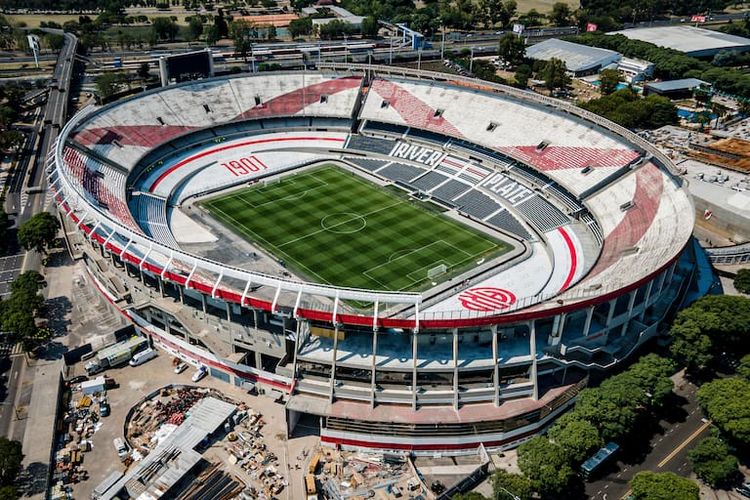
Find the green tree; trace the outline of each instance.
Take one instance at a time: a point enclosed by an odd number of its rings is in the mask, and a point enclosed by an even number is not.
[[[42,212],[33,216],[27,221],[19,227],[17,236],[20,244],[27,250],[34,249],[40,253],[46,254],[47,248],[56,240],[59,225],[57,219],[51,214],[47,212]]]
[[[552,11],[549,17],[555,26],[569,26],[571,23],[572,12],[568,4],[561,2],[557,2],[553,4]]]
[[[672,392],[674,383],[671,378],[677,368],[675,362],[671,359],[651,353],[642,357],[627,370],[625,378],[633,383],[646,395],[648,404],[653,407],[660,407],[664,402],[668,395]]]
[[[217,14],[214,18],[214,26],[216,27],[218,34],[218,39],[225,38],[229,36],[229,27],[227,22],[224,16],[222,9],[218,9]]]
[[[13,48],[15,44],[16,40],[14,34],[15,31],[13,27],[10,22],[4,15],[0,14],[0,49],[5,50],[9,50]]]
[[[544,495],[552,497],[558,497],[567,491],[571,479],[574,473],[569,464],[567,453],[560,445],[553,443],[543,436],[537,436],[518,447],[518,464],[520,469],[531,481],[535,489]]]
[[[606,441],[616,440],[628,433],[633,429],[638,414],[636,410],[628,399],[628,394],[614,393],[603,388],[599,387],[582,391],[579,395],[574,411],[577,416],[593,424],[599,431],[600,436]]]
[[[203,21],[200,16],[193,16],[189,18],[188,31],[191,40],[197,40],[203,33]]]
[[[140,78],[145,80],[145,79],[149,78],[150,74],[150,66],[149,62],[145,61],[140,64],[138,68],[137,73]]]
[[[216,44],[220,38],[219,28],[215,24],[211,24],[206,30],[206,38],[205,38],[207,46],[211,46]]]
[[[699,442],[687,455],[692,465],[694,471],[700,479],[713,488],[717,488],[721,486],[727,485],[736,477],[738,470],[738,462],[736,457],[731,454],[728,445],[718,437],[707,437]]]
[[[745,379],[750,381],[750,354],[749,354],[742,357],[738,366],[737,371],[737,375]]]
[[[577,465],[581,463],[590,456],[592,452],[600,448],[604,443],[596,427],[586,420],[576,419],[576,414],[567,414],[562,417],[549,429],[548,434],[549,439],[563,448],[566,452],[572,464]]]
[[[542,78],[545,83],[545,87],[550,90],[566,88],[570,83],[572,81],[567,73],[567,68],[565,62],[556,58],[551,58],[544,66],[542,73]]]
[[[531,500],[533,493],[533,487],[531,481],[524,475],[511,473],[501,469],[494,473],[492,477],[493,493],[494,500],[513,500],[514,497],[523,500]]]
[[[732,377],[728,378],[717,379],[702,385],[697,392],[698,401],[708,417],[726,436],[744,445],[750,444],[750,390],[750,381],[739,377]]]
[[[155,17],[152,22],[152,31],[156,36],[160,40],[168,39],[170,41],[174,41],[179,31],[179,26],[171,18],[165,17]]]
[[[9,486],[14,483],[19,472],[20,472],[23,459],[22,447],[20,442],[13,440],[9,440],[4,437],[0,437],[0,485]]]
[[[451,498],[454,500],[489,500],[485,496],[479,493],[471,491],[473,492],[469,492],[455,495]]]
[[[670,331],[672,339],[671,352],[685,362],[689,371],[696,372],[711,366],[719,353],[730,353],[741,356],[748,352],[750,329],[750,298],[735,296],[705,296],[677,314]]]
[[[312,32],[312,18],[308,17],[303,17],[291,21],[288,27],[288,30],[292,38],[297,38],[304,35],[310,35]]]
[[[600,72],[600,90],[603,95],[607,95],[611,94],[617,90],[617,86],[622,80],[622,76],[618,70],[612,69],[605,69]]]
[[[321,39],[329,40],[343,37],[345,35],[352,35],[356,31],[351,23],[339,19],[335,19],[319,27],[319,35]]]
[[[20,147],[24,144],[26,138],[24,134],[18,130],[7,130],[0,133],[0,149],[7,151],[18,151]]]
[[[370,38],[376,37],[378,33],[379,29],[379,24],[377,18],[369,16],[362,20],[361,31],[363,36]]]
[[[746,294],[750,294],[750,268],[745,268],[738,271],[734,279],[733,284],[736,290],[741,293]]]
[[[512,66],[517,66],[524,61],[525,53],[525,44],[522,38],[510,33],[506,34],[500,39],[498,47],[498,53],[501,59]]]
[[[659,473],[655,473],[648,471],[644,471],[636,474],[630,482],[633,497],[637,500],[699,500],[699,487],[695,482],[689,479],[681,477],[671,472]]]
[[[532,69],[529,65],[523,64],[517,67],[514,77],[515,82],[516,86],[522,88],[526,88],[528,85],[528,81],[532,75]]]
[[[27,271],[19,275],[11,284],[11,290],[12,294],[23,294],[24,298],[33,297],[47,285],[44,277],[36,271],[30,270],[32,271]]]
[[[247,61],[247,56],[251,46],[250,35],[251,25],[246,20],[240,19],[231,23],[230,30],[230,34],[235,46],[235,53],[239,54],[244,59],[242,60]]]
[[[56,34],[52,33],[45,33],[44,37],[46,44],[51,50],[55,52],[59,52],[63,48],[64,44],[64,39],[63,35]]]

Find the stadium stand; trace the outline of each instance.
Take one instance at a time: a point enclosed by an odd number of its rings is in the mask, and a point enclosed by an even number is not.
[[[177,242],[169,228],[167,214],[166,199],[146,193],[141,193],[134,196],[130,201],[131,211],[134,215],[137,222],[147,235],[164,244],[178,246]]]
[[[395,78],[379,78],[373,82],[362,110],[363,118],[381,123],[368,123],[368,127],[382,128],[382,122],[416,128],[460,139],[470,137],[474,143],[494,149],[540,169],[575,194],[580,194],[608,178],[638,158],[640,153],[628,148],[621,142],[602,132],[596,127],[550,109],[542,109],[512,101],[500,95],[477,90],[466,90],[461,102],[454,100],[451,90],[442,83],[406,81]],[[475,118],[487,115],[490,108],[494,112],[484,121]],[[524,116],[524,120],[517,120],[518,116]]]
[[[388,166],[378,171],[378,174],[393,181],[409,182],[411,180],[424,173],[423,169],[407,164],[396,162],[391,162]]]
[[[447,180],[448,178],[441,174],[434,171],[430,171],[414,180],[412,184],[421,190],[428,192]]]
[[[531,235],[519,221],[506,208],[501,210],[485,220],[488,223],[500,229],[515,235],[522,239],[528,240],[533,239]]]
[[[125,203],[125,176],[120,172],[105,164],[95,160],[70,147],[64,147],[63,163],[73,177],[80,183],[82,194],[99,209],[112,215],[116,220],[132,229],[138,229]]]
[[[394,141],[366,136],[360,135],[352,135],[347,146],[348,149],[351,149],[376,153],[387,155],[389,154],[395,145]]]
[[[454,180],[450,180],[443,184],[431,192],[431,196],[442,200],[453,201],[472,188],[468,185],[460,181]]]
[[[460,197],[453,200],[460,208],[460,210],[472,216],[482,220],[501,209],[501,206],[488,196],[476,190],[473,189],[468,191]]]
[[[352,157],[347,157],[346,159],[357,166],[371,172],[375,172],[376,170],[381,169],[390,163],[390,161],[386,160],[366,158]]]
[[[535,227],[541,231],[546,232],[569,223],[569,219],[561,212],[546,200],[537,195],[530,197],[525,201],[513,207]]]

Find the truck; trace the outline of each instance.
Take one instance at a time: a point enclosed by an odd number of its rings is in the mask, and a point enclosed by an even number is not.
[[[89,376],[99,373],[109,368],[117,367],[126,363],[132,358],[135,353],[143,349],[147,346],[147,339],[143,337],[135,336],[103,349],[97,352],[96,356],[87,362],[84,367]]]

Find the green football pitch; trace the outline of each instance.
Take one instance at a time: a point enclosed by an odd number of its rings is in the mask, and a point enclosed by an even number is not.
[[[509,244],[418,205],[394,194],[349,172],[331,165],[327,165],[283,178],[278,182],[255,186],[205,201],[203,205],[216,218],[249,241],[262,247],[306,279],[338,286],[385,290],[416,290],[429,288],[433,280],[440,281],[470,267],[479,259],[497,256],[511,249]],[[428,271],[440,268],[445,265],[445,273],[428,276]]]

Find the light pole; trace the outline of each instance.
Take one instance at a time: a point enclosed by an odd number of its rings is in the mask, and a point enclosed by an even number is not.
[[[421,62],[422,52],[422,48],[421,46],[418,50],[418,71],[421,70]]]
[[[473,73],[473,63],[474,55],[473,57],[474,51],[474,46],[470,47],[470,63],[469,72],[472,73]]]
[[[348,35],[344,34],[344,42],[345,40],[344,47],[344,57],[345,57],[344,61],[345,65],[348,61],[348,49],[347,36]]]
[[[444,56],[445,38],[445,25],[441,26],[442,39],[441,42],[441,61],[444,60]]]
[[[393,37],[392,34],[390,38],[389,53],[389,65],[392,65],[393,61]]]

